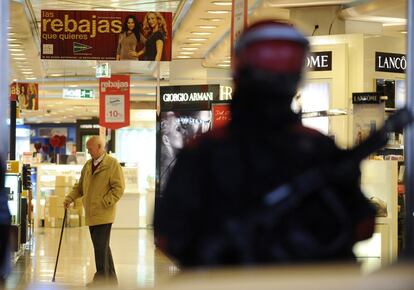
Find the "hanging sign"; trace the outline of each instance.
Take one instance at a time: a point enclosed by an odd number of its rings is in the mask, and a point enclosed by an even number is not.
[[[16,101],[20,110],[38,110],[38,104],[39,100],[38,91],[38,83],[12,83],[10,86],[10,101]]]
[[[331,71],[332,69],[332,51],[322,51],[320,52],[310,52],[307,57],[306,60],[306,68],[310,71]]]
[[[156,60],[171,61],[172,17],[172,12],[139,12],[125,11],[47,10],[41,10],[41,59],[67,59],[90,60],[137,60],[152,61]],[[157,20],[153,26],[153,19]]]
[[[379,104],[381,101],[380,95],[378,93],[374,92],[363,92],[361,93],[352,93],[352,103],[355,104]]]
[[[381,52],[375,52],[375,71],[389,72],[398,73],[405,73],[407,66],[406,54],[402,54],[389,53]]]
[[[124,127],[129,126],[130,122],[130,79],[129,75],[115,75],[110,78],[100,78],[100,116],[99,125],[111,129],[118,129]]]
[[[62,97],[66,99],[95,99],[95,93],[93,89],[89,89],[69,88],[63,88]]]
[[[98,64],[96,67],[96,78],[107,78],[111,77],[111,72],[110,68],[109,63],[101,63],[103,64]]]
[[[244,29],[247,25],[248,7],[248,1],[246,0],[232,0],[232,7],[231,30],[231,54],[233,54],[233,52],[235,45],[237,41]]]

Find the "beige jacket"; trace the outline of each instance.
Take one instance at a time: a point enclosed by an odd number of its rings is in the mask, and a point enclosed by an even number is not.
[[[86,225],[90,226],[102,224],[113,223],[115,218],[116,208],[116,204],[123,194],[125,186],[123,171],[117,160],[106,154],[103,159],[93,174],[92,173],[92,159],[88,160],[82,169],[80,179],[74,186],[71,192],[65,198],[73,201],[83,196],[83,203],[85,211],[85,221]]]

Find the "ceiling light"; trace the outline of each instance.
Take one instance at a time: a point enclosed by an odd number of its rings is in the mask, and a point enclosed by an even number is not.
[[[214,22],[218,22],[223,20],[220,18],[200,18],[200,20],[209,21]]]
[[[26,54],[22,53],[11,53],[12,56],[23,56]]]
[[[8,41],[16,41],[18,39],[14,38],[8,38]]]
[[[182,50],[193,51],[200,49],[197,47],[181,47]]]
[[[9,32],[8,35],[8,36],[12,36],[17,34],[13,32]]]
[[[55,73],[49,75],[53,77],[58,77],[63,76],[63,74]]]
[[[178,55],[177,58],[190,58],[190,56],[186,55]]]
[[[13,57],[14,60],[27,60],[27,58],[23,57]]]
[[[188,40],[195,41],[205,41],[209,39],[205,38],[188,38]]]
[[[199,28],[204,29],[213,29],[218,27],[215,25],[198,25]]]
[[[228,1],[213,1],[212,4],[220,6],[231,6],[232,4],[231,0],[230,2]]]
[[[200,46],[203,44],[199,43],[184,43],[185,45],[194,46]]]
[[[23,49],[17,48],[10,48],[9,51],[15,52],[19,52],[23,51]]]
[[[23,71],[22,74],[29,74],[30,75],[34,73],[30,71],[29,71]]]
[[[70,85],[68,86],[70,87],[78,87],[78,85],[74,84]]]
[[[34,77],[26,77],[25,79],[30,80],[34,80],[38,78]]]
[[[24,68],[20,68],[21,71],[32,71],[32,68],[26,68],[22,67]]]
[[[224,60],[223,63],[231,63],[231,61],[229,60]]]
[[[182,51],[178,53],[181,53],[179,54],[186,55],[191,55],[195,53],[192,51]]]
[[[231,12],[227,10],[226,10],[208,10],[207,13],[214,14],[227,14]]]
[[[218,64],[219,67],[230,67],[230,64]]]
[[[18,43],[12,43],[8,45],[10,46],[8,47],[21,47],[22,45]]]
[[[209,32],[191,32],[191,34],[196,35],[210,35],[213,33]]]

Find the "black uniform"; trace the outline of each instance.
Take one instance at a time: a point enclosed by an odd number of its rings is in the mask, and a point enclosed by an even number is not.
[[[311,245],[297,249],[293,238],[283,241],[296,227],[303,227],[322,244],[328,244],[344,230],[339,225],[337,220],[319,198],[310,196],[295,211],[280,217],[281,221],[270,233],[260,229],[260,224],[254,232],[243,232],[243,227],[236,227],[235,232],[223,232],[223,226],[231,220],[249,220],[256,213],[263,211],[262,196],[307,170],[325,162],[338,159],[343,152],[335,146],[333,140],[314,130],[302,126],[299,116],[288,110],[276,112],[271,120],[256,114],[236,114],[229,127],[211,132],[181,151],[162,198],[157,203],[154,224],[159,246],[182,266],[195,266],[217,264],[246,264],[349,259],[353,258],[352,247],[355,241],[371,235],[374,217],[374,212],[361,192],[358,183],[359,172],[332,181],[336,198],[346,211],[350,227],[345,240],[331,252],[307,253],[313,249]],[[233,241],[226,241],[226,235],[239,235],[240,239]],[[272,243],[283,243],[282,247],[272,247]],[[248,257],[243,257],[245,250],[250,252]],[[270,253],[275,250],[281,253]]]

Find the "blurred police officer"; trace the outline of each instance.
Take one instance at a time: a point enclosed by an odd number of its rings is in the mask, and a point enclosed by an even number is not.
[[[288,24],[271,21],[262,21],[248,27],[241,36],[235,48],[233,62],[233,73],[235,88],[231,109],[232,120],[229,126],[204,135],[181,151],[162,198],[156,206],[154,223],[157,245],[182,266],[300,262],[355,259],[351,248],[356,241],[370,237],[373,231],[375,214],[361,192],[359,185],[359,172],[356,167],[354,173],[330,181],[330,190],[324,190],[325,197],[311,196],[299,202],[294,210],[251,227],[250,220],[255,220],[258,213],[267,213],[262,203],[263,196],[311,168],[340,158],[342,152],[331,139],[314,130],[302,126],[300,116],[291,110],[292,99],[296,94],[303,74],[304,64],[309,47],[308,40],[297,30]]]

